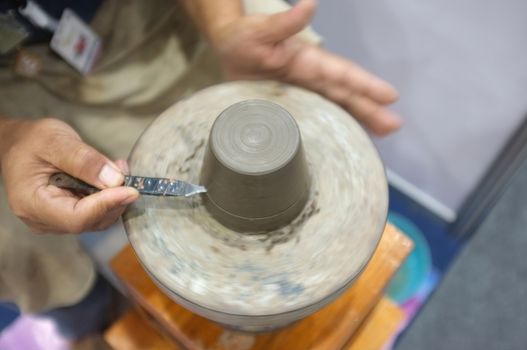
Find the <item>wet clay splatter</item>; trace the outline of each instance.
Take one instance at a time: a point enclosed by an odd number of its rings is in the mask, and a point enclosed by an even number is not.
[[[184,174],[189,173],[191,169],[196,165],[194,161],[197,156],[202,150],[205,144],[206,140],[202,139],[194,148],[191,154],[182,161],[178,159],[176,159],[169,164],[167,169],[169,173],[175,173]]]
[[[256,233],[241,233],[230,230],[220,225],[212,219],[203,221],[202,220],[201,224],[205,231],[214,238],[231,247],[246,251],[252,249],[255,245],[261,248],[263,247],[267,253],[271,252],[275,246],[286,243],[295,239],[297,244],[301,241],[300,233],[303,225],[312,217],[320,212],[320,208],[317,205],[318,191],[312,191],[309,199],[303,210],[296,219],[295,219],[288,225],[278,229],[266,232]],[[192,208],[196,210],[195,215],[201,218],[201,212],[206,210],[202,199],[197,199]],[[217,253],[217,248],[213,249]]]
[[[271,251],[275,245],[285,243],[294,238],[297,239],[296,243],[300,242],[300,237],[299,233],[303,224],[310,218],[320,212],[320,208],[318,208],[316,199],[318,196],[318,192],[315,192],[310,201],[306,205],[306,206],[299,216],[288,225],[277,230],[258,234],[255,234],[261,242],[267,243],[266,248],[267,252]]]

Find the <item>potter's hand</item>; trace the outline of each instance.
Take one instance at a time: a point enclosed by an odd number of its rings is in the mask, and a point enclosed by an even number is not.
[[[123,175],[118,166],[83,142],[77,133],[65,123],[52,119],[43,119],[35,122],[0,119],[0,155],[2,175],[7,192],[10,206],[15,214],[36,232],[67,233],[76,233],[104,229],[116,221],[125,209],[126,205],[138,198],[138,193],[135,189],[127,187],[119,187],[124,181]],[[63,171],[103,190],[95,194],[80,198],[67,191],[48,184],[49,177],[59,171]],[[121,162],[120,166],[125,169],[126,163]]]
[[[391,85],[366,71],[353,62],[304,41],[295,35],[308,25],[314,13],[316,5],[314,0],[302,0],[290,10],[272,15],[243,16],[239,8],[232,5],[235,0],[218,2],[223,5],[212,13],[211,7],[220,6],[214,4],[215,0],[191,0],[193,4],[190,11],[218,54],[222,66],[229,77],[235,79],[274,79],[302,86],[320,93],[342,106],[373,132],[378,135],[385,135],[401,127],[401,119],[385,107],[397,100],[397,92]],[[196,4],[202,2],[207,4],[200,7]],[[224,11],[214,17],[219,10]]]

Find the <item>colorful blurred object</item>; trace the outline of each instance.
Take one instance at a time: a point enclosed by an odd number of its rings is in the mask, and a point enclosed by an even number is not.
[[[401,305],[408,301],[419,291],[420,287],[424,284],[432,269],[432,265],[430,249],[426,240],[420,229],[407,218],[394,212],[389,212],[388,220],[409,237],[414,243],[414,249],[410,255],[393,278],[386,291],[388,296],[397,303]]]
[[[60,332],[55,322],[50,318],[31,315],[24,315],[17,318],[16,320],[0,333],[0,349],[5,350],[15,350],[19,349],[30,350],[44,350],[48,349],[61,350],[66,350],[71,348],[70,343]]]

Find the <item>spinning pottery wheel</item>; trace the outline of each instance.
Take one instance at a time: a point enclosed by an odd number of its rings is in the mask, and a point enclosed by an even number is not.
[[[234,82],[211,87],[175,104],[156,119],[138,140],[129,158],[130,169],[133,174],[175,178],[195,183],[206,181],[209,193],[200,197],[185,198],[143,197],[129,208],[124,216],[124,224],[131,243],[139,259],[154,281],[173,299],[193,312],[230,327],[247,331],[262,331],[284,326],[316,311],[334,299],[354,282],[372,255],[383,231],[387,214],[387,185],[383,165],[373,144],[357,122],[343,110],[318,95],[299,88],[270,82]],[[278,145],[284,152],[270,152],[272,158],[243,171],[236,164],[236,155],[221,155],[222,148],[213,142],[217,132],[246,152],[254,152],[257,159],[260,151]],[[265,177],[269,172],[269,165],[277,175],[278,188],[273,188],[273,180],[252,194],[245,187],[256,176]],[[255,201],[262,200],[262,213],[244,210],[252,201],[237,207],[244,193]],[[221,174],[221,167],[245,176],[232,176],[221,186],[214,182]],[[275,126],[260,121],[262,115],[281,115]],[[232,125],[218,117],[219,128],[215,125],[209,140],[214,122],[219,115],[240,120]],[[232,208],[222,204],[230,196],[218,193],[218,189],[232,192]],[[214,204],[239,221],[234,222],[215,212]],[[210,170],[211,158],[220,158],[220,170]],[[281,156],[283,166],[278,166],[271,160]],[[259,223],[251,230],[250,221],[256,218]],[[266,219],[285,216],[287,221],[271,220]],[[289,142],[294,135],[298,132],[298,142]],[[228,132],[243,123],[238,132]],[[278,208],[276,213],[265,211]],[[291,117],[297,123],[286,121]]]

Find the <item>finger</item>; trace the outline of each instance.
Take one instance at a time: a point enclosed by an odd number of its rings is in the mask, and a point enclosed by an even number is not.
[[[52,164],[63,171],[92,185],[100,189],[119,186],[123,183],[124,179],[123,175],[117,165],[112,162],[107,158],[92,147],[84,143],[80,138],[76,138],[69,136],[58,136],[57,139],[51,147]]]
[[[339,89],[347,92],[347,94],[362,95],[371,99],[381,104],[389,104],[395,102],[398,97],[397,91],[388,83],[365,70],[351,61],[322,49],[312,45],[304,44],[304,47],[296,57],[285,79],[287,81],[310,88],[327,96],[331,90]]]
[[[120,160],[116,160],[115,163],[124,175],[129,175],[130,171],[126,160],[118,159]]]
[[[274,42],[285,40],[299,32],[309,24],[314,14],[316,7],[316,0],[302,0],[289,10],[272,15],[266,17],[261,32],[265,41]]]
[[[390,104],[395,102],[398,98],[398,92],[392,85],[387,82],[368,72],[362,68],[348,61],[347,64],[347,68],[344,75],[345,79],[343,82],[345,84],[353,91],[357,94],[363,95],[381,104]]]
[[[318,47],[312,47],[307,54],[313,57],[306,57],[312,61],[324,62],[318,66],[322,71],[320,74],[323,80],[327,82],[327,85],[336,84],[348,89],[355,94],[363,95],[381,104],[390,104],[396,101],[398,97],[398,93],[396,89],[387,82],[370,73],[358,65],[349,60],[337,55],[328,52]]]
[[[108,212],[104,219],[100,221],[97,225],[92,228],[92,231],[98,231],[106,229],[116,223],[119,219],[126,209],[126,206],[122,206]]]
[[[99,192],[81,199],[54,195],[49,191],[44,190],[37,192],[36,208],[39,208],[40,221],[46,223],[48,227],[54,227],[59,231],[71,233],[79,233],[95,229],[116,221],[126,206],[134,201],[138,198],[139,194],[134,188],[128,187],[117,187],[103,190]]]
[[[81,218],[81,221],[85,227],[99,227],[104,221],[108,222],[108,219],[112,219],[114,222],[122,212],[126,206],[134,201],[140,196],[136,189],[129,187],[116,187],[118,188],[107,189],[90,196],[85,197],[77,202],[74,208],[74,215]]]
[[[98,231],[103,230],[109,227],[119,220],[120,217],[126,209],[126,206],[121,206],[109,211],[105,217],[100,221],[84,227],[78,228],[75,224],[71,225],[65,225],[58,227],[55,223],[51,222],[44,223],[40,222],[37,223],[26,220],[25,223],[29,226],[33,233],[52,233],[59,234],[78,233],[92,231]]]
[[[395,113],[387,109],[383,106],[363,96],[355,95],[348,97],[347,101],[341,104],[358,120],[375,134],[378,136],[384,136],[398,129],[402,126],[402,119]]]

